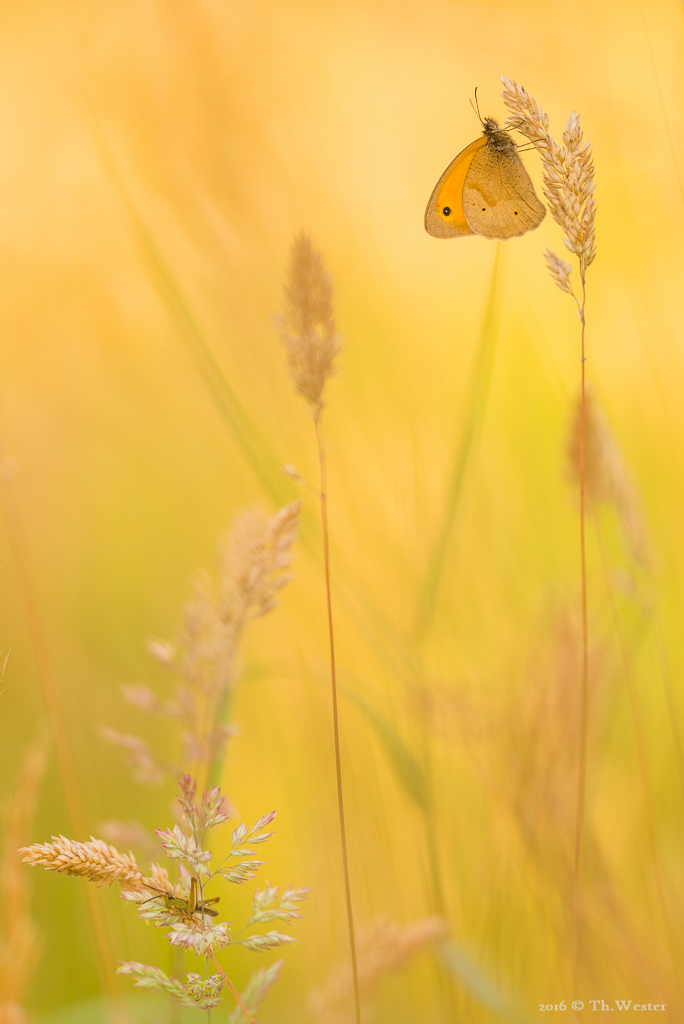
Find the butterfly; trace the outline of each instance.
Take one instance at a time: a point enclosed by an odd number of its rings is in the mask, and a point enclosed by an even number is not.
[[[458,154],[441,176],[432,193],[425,212],[425,230],[436,238],[451,238],[477,234],[492,239],[506,239],[522,235],[539,226],[547,212],[537,195],[507,130],[500,127],[494,118],[481,119],[483,134]]]

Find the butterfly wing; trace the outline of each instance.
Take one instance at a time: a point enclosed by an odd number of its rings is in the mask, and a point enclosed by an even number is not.
[[[490,141],[473,156],[465,176],[462,205],[465,220],[473,232],[491,239],[506,239],[521,235],[538,227],[547,212],[536,195],[531,181],[512,143],[502,148],[492,145]]]
[[[463,209],[463,196],[465,180],[474,159],[486,144],[486,139],[482,137],[477,139],[457,155],[445,170],[433,190],[426,208],[424,222],[426,231],[434,237],[441,238],[458,237],[475,233],[466,220]]]

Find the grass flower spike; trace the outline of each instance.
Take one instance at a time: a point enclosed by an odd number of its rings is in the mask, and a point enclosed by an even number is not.
[[[332,301],[332,283],[323,266],[322,258],[306,235],[301,233],[295,240],[292,247],[287,285],[285,291],[285,313],[275,321],[287,352],[289,371],[297,391],[315,411],[322,408],[322,396],[326,381],[334,371],[334,363],[340,349],[340,340],[336,332]]]
[[[128,855],[120,853],[116,848],[101,840],[93,838],[87,842],[73,841],[63,836],[53,837],[53,842],[21,848],[19,852],[24,853],[23,860],[33,866],[43,866],[48,870],[63,874],[82,877],[95,883],[100,887],[110,887],[115,881],[135,886],[143,884],[143,873],[138,866],[132,853]]]
[[[156,638],[147,642],[148,650],[159,663],[180,676],[172,699],[161,700],[145,685],[125,686],[122,693],[129,704],[144,713],[175,719],[181,732],[181,753],[177,764],[164,763],[143,738],[104,728],[104,737],[125,751],[136,781],[153,785],[178,776],[189,768],[211,786],[220,781],[227,741],[236,731],[227,719],[230,696],[236,681],[241,640],[248,623],[273,611],[280,591],[293,578],[289,570],[302,502],[296,500],[280,509],[269,519],[257,509],[244,509],[237,514],[219,549],[219,570],[215,581],[205,574],[196,578],[191,599],[186,606],[183,624],[174,644]],[[106,823],[109,837],[117,833],[117,824]]]
[[[542,159],[544,194],[548,202],[551,215],[564,232],[564,244],[569,251],[578,257],[582,274],[595,259],[595,229],[596,203],[594,197],[594,170],[592,149],[589,142],[584,142],[578,114],[574,112],[569,117],[563,135],[563,146],[559,145],[549,132],[549,118],[533,96],[515,82],[501,76],[504,87],[502,97],[512,116],[507,121],[509,127],[519,131],[536,147]]]

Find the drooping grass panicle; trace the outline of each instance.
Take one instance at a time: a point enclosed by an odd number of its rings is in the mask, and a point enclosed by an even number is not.
[[[570,279],[572,267],[571,263],[564,261],[551,250],[547,248],[544,255],[550,275],[558,287],[563,291],[575,298]]]
[[[283,963],[281,959],[266,968],[259,968],[252,976],[246,987],[240,994],[242,1004],[249,1015],[256,1014],[268,992],[277,979]],[[248,1024],[249,1018],[239,1004],[229,1015],[229,1024]]]
[[[28,1019],[21,1004],[32,974],[36,970],[40,947],[40,937],[30,911],[30,896],[26,877],[17,848],[27,840],[35,809],[39,787],[44,775],[47,757],[47,744],[40,734],[31,744],[23,760],[12,796],[2,814],[3,847],[0,856],[0,904],[2,911],[0,918],[0,1022],[8,1024],[27,1024]]]
[[[136,979],[134,983],[135,987],[161,992],[170,996],[182,1007],[207,1011],[214,1009],[221,1002],[221,991],[224,986],[223,974],[216,974],[204,979],[192,972],[188,972],[188,981],[184,983],[172,976],[168,975],[159,968],[133,961],[121,963],[118,973],[131,975]]]
[[[502,98],[512,115],[506,123],[521,132],[538,150],[542,159],[544,192],[552,217],[564,232],[564,243],[567,249],[579,258],[581,271],[586,271],[595,258],[595,226],[596,210],[593,154],[590,143],[584,140],[578,114],[574,111],[567,121],[563,135],[563,146],[559,145],[550,133],[548,116],[533,96],[517,83],[502,76],[504,87]]]
[[[169,769],[162,765],[153,755],[148,743],[141,738],[133,735],[121,733],[105,726],[102,730],[102,737],[127,752],[127,758],[134,777],[139,782],[151,785],[157,785],[163,782],[167,777]]]
[[[249,617],[260,617],[275,607],[277,594],[293,577],[288,570],[291,563],[293,545],[297,532],[301,501],[296,501],[283,507],[270,520],[265,520],[258,510],[250,509],[238,514],[221,547],[220,560],[220,586],[225,616],[239,622]]]
[[[336,329],[332,301],[332,281],[324,268],[322,258],[307,235],[300,232],[292,244],[288,266],[283,315],[276,319],[277,330],[285,346],[289,371],[297,391],[315,412],[321,410],[323,393],[327,378],[335,372],[335,360],[341,345]]]
[[[240,641],[250,620],[266,615],[276,606],[278,594],[293,576],[289,571],[298,524],[301,501],[295,501],[283,507],[269,518],[258,509],[246,509],[238,513],[220,546],[217,579],[203,573],[195,579],[192,596],[185,608],[183,624],[174,643],[155,638],[147,643],[148,649],[158,662],[179,676],[175,694],[170,700],[161,700],[145,685],[123,687],[124,697],[130,705],[147,713],[176,719],[180,730],[181,750],[177,763],[169,764],[159,759],[144,739],[110,729],[104,731],[105,737],[127,751],[129,761],[138,781],[154,784],[169,778],[177,778],[190,767],[199,775],[204,774],[214,785],[219,779],[227,740],[235,733],[234,727],[225,721],[228,698],[236,679]]]

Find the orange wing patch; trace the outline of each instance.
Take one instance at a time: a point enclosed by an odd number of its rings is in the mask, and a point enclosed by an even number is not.
[[[466,178],[474,157],[481,148],[487,144],[486,137],[480,137],[468,146],[451,162],[438,181],[432,193],[425,212],[425,229],[430,235],[440,238],[457,237],[474,233],[466,220],[463,208],[463,192]]]

